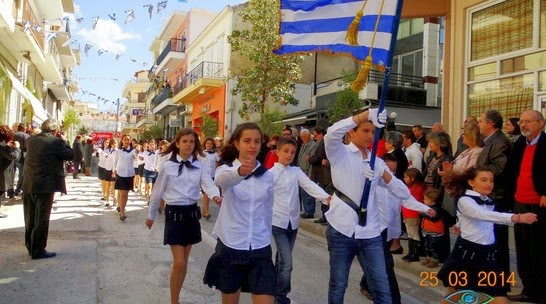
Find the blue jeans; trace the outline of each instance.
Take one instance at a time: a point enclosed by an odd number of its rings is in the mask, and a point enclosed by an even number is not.
[[[272,227],[272,235],[277,248],[275,259],[276,285],[275,292],[276,290],[275,301],[276,304],[283,304],[285,303],[290,304],[290,299],[287,298],[287,294],[291,291],[291,273],[293,268],[292,259],[292,253],[297,235],[298,229],[292,230],[290,223],[286,230],[275,226]]]
[[[299,195],[300,201],[303,207],[304,213],[305,214],[314,216],[315,213],[316,199],[310,195],[304,190],[301,187],[299,190]]]
[[[348,280],[351,264],[356,255],[365,274],[369,289],[374,298],[374,303],[388,304],[392,302],[388,278],[387,277],[382,237],[378,236],[370,239],[355,239],[354,236],[350,238],[342,234],[329,225],[326,232],[329,254],[330,252],[330,276],[328,296],[328,304],[340,304],[344,303],[344,294],[348,284]]]

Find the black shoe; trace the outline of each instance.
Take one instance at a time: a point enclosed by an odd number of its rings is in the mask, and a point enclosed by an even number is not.
[[[314,215],[304,213],[299,216],[303,219],[310,219],[314,218]]]
[[[35,256],[32,256],[33,261],[34,260],[39,259],[51,258],[56,256],[56,253],[54,252],[49,252],[45,250],[42,251],[42,252]]]
[[[517,302],[522,302],[541,303],[545,303],[540,301],[541,299],[537,297],[531,297],[526,295],[522,293],[515,295],[507,295],[507,298],[512,301]]]
[[[118,212],[120,212],[120,210],[121,210],[119,206],[116,208],[117,213]]]
[[[314,223],[323,224],[323,223],[327,223],[327,220],[323,217],[320,218],[314,221]]]
[[[81,177],[77,176],[73,176],[73,179],[81,179]]]
[[[363,288],[360,288],[360,293],[364,296],[370,300],[373,300],[373,298],[368,290]]]

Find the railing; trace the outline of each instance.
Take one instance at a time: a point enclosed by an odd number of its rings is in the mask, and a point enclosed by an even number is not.
[[[171,38],[166,46],[158,57],[156,61],[156,65],[159,65],[165,58],[168,54],[170,52],[181,52],[181,53],[185,52],[186,44],[186,39],[183,39]]]
[[[172,93],[170,87],[171,86],[168,86],[164,88],[153,98],[152,99],[150,104],[152,109],[159,105],[160,104],[167,99],[172,97]]]
[[[410,75],[394,73],[391,73],[390,78],[389,85],[394,86],[409,87],[419,89],[424,89],[424,82],[422,77]],[[382,84],[384,80],[384,74],[376,70],[371,70],[369,76],[369,82],[377,83]]]
[[[142,121],[145,120],[150,119],[148,120],[152,120],[154,119],[154,115],[152,114],[142,114],[144,115],[137,116],[136,120],[136,124],[137,124]]]
[[[63,67],[60,55],[53,39],[48,42],[49,46],[48,51],[49,53],[52,57],[54,63],[57,68],[57,69],[62,76],[63,74]]]
[[[40,25],[43,23],[37,19],[32,9],[28,0],[23,1],[23,21],[22,19],[23,24],[28,21],[31,23],[30,30],[36,42],[42,50],[43,51],[45,51],[45,46],[43,34],[43,27],[39,32],[35,29],[34,25]]]
[[[201,62],[198,66],[191,71],[180,79],[173,89],[173,95],[178,93],[201,78],[223,78],[223,63],[207,62]]]

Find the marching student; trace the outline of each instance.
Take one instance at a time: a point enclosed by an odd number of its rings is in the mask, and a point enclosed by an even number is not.
[[[213,138],[206,138],[203,142],[203,147],[205,148],[204,152],[204,156],[200,158],[200,161],[209,168],[209,171],[213,180],[217,164],[219,160],[219,155],[216,149],[216,145]],[[207,195],[203,192],[203,217],[208,221],[211,217],[209,210],[209,199]]]
[[[306,191],[312,198],[328,203],[331,197],[317,184],[312,181],[299,167],[294,167],[290,166],[295,156],[297,147],[297,142],[291,138],[282,138],[277,144],[276,153],[279,159],[269,171],[273,174],[274,184],[274,200],[272,226],[272,234],[277,248],[277,252],[275,258],[275,269],[277,277],[276,286],[275,303],[280,304],[290,304],[291,300],[287,296],[291,289],[291,273],[293,268],[292,259],[292,253],[297,235],[300,216],[299,191],[299,187]]]
[[[134,190],[134,178],[135,172],[133,166],[134,160],[137,156],[131,145],[131,139],[130,135],[126,134],[121,137],[121,148],[118,149],[115,154],[114,168],[112,172],[112,178],[115,178],[115,182],[114,186],[115,190],[118,190],[118,196],[117,201],[119,205],[118,210],[120,213],[120,219],[122,222],[126,220],[125,209],[128,198],[128,190]]]
[[[105,190],[106,186],[105,175],[104,177],[105,171],[104,166],[105,158],[103,152],[104,151],[108,149],[110,143],[110,139],[106,138],[101,142],[101,147],[97,150],[97,154],[99,159],[98,164],[98,179],[100,180],[101,186],[101,192],[102,196],[101,200],[106,200],[106,192]]]
[[[149,201],[151,192],[154,184],[156,182],[158,173],[156,165],[159,153],[156,152],[156,145],[155,140],[151,139],[148,143],[148,149],[142,153],[143,160],[144,164],[144,171],[143,171],[145,187],[145,192],[146,200]]]
[[[275,272],[272,260],[271,237],[273,205],[273,174],[265,169],[256,159],[259,152],[262,140],[262,134],[260,128],[254,123],[244,123],[237,126],[227,144],[222,150],[221,159],[225,164],[217,168],[215,175],[215,184],[222,188],[223,200],[221,208],[212,233],[218,239],[214,254],[209,259],[203,280],[206,285],[220,289],[223,304],[239,303],[240,292],[250,292],[254,304],[270,304],[274,303],[275,285]]]
[[[171,155],[170,159],[164,163],[151,194],[148,217],[145,223],[148,228],[152,228],[161,200],[165,202],[166,206],[165,213],[165,222],[164,245],[170,245],[173,260],[173,264],[170,277],[170,288],[171,304],[178,304],[181,290],[187,273],[189,257],[192,245],[201,242],[201,229],[199,220],[201,216],[197,201],[200,196],[200,188],[218,204],[222,201],[219,190],[214,184],[207,167],[198,160],[198,156],[202,154],[202,150],[197,133],[191,129],[182,129],[176,134],[175,139],[162,154]]]
[[[511,274],[505,273],[495,257],[497,253],[495,243],[495,237],[493,228],[494,224],[512,225],[516,223],[523,224],[531,224],[536,222],[538,218],[534,213],[513,214],[494,211],[494,202],[488,196],[492,192],[494,184],[494,175],[490,168],[480,166],[474,166],[465,171],[462,176],[457,176],[445,186],[452,190],[451,194],[456,197],[460,196],[457,202],[457,210],[458,226],[460,233],[450,254],[437,276],[447,288],[447,295],[451,295],[457,289],[467,289],[484,293],[495,298],[496,303],[506,303],[505,298],[509,287]],[[496,281],[489,280],[487,284],[479,284],[481,277],[480,273],[493,274]],[[450,280],[454,273],[459,278],[464,275],[464,280]],[[443,299],[442,303],[449,303]]]

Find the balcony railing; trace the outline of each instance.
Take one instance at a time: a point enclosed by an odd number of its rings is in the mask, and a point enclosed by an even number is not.
[[[136,120],[136,124],[139,124],[139,122],[147,120],[152,120],[154,119],[154,115],[152,114],[142,114],[144,115],[137,116]]]
[[[23,1],[23,18],[22,22],[24,23],[28,21],[31,23],[30,30],[36,42],[42,50],[43,51],[45,50],[43,33],[43,29],[42,27],[38,32],[34,26],[34,25],[38,25],[43,23],[37,19],[32,9],[28,0],[24,0],[26,1]]]
[[[415,76],[395,73],[391,73],[390,78],[389,85],[394,86],[409,87],[419,89],[424,89],[424,82],[422,77]],[[369,76],[369,82],[377,83],[382,84],[384,80],[384,74],[376,70],[371,70]]]
[[[63,75],[63,67],[59,53],[56,45],[55,44],[54,40],[52,39],[49,43],[49,53],[52,57],[52,59],[60,74]]]
[[[202,78],[223,78],[223,63],[207,62],[201,62],[198,66],[191,71],[180,79],[173,89],[173,93],[175,95],[190,85],[194,83],[198,80]]]
[[[170,39],[167,45],[156,60],[156,65],[159,65],[165,58],[168,54],[170,52],[179,52],[183,53],[185,52],[186,44],[186,39],[181,39],[173,38],[171,39]]]
[[[151,103],[151,108],[153,109],[167,99],[172,97],[172,93],[170,87],[171,86],[167,86],[155,96],[152,98]]]

